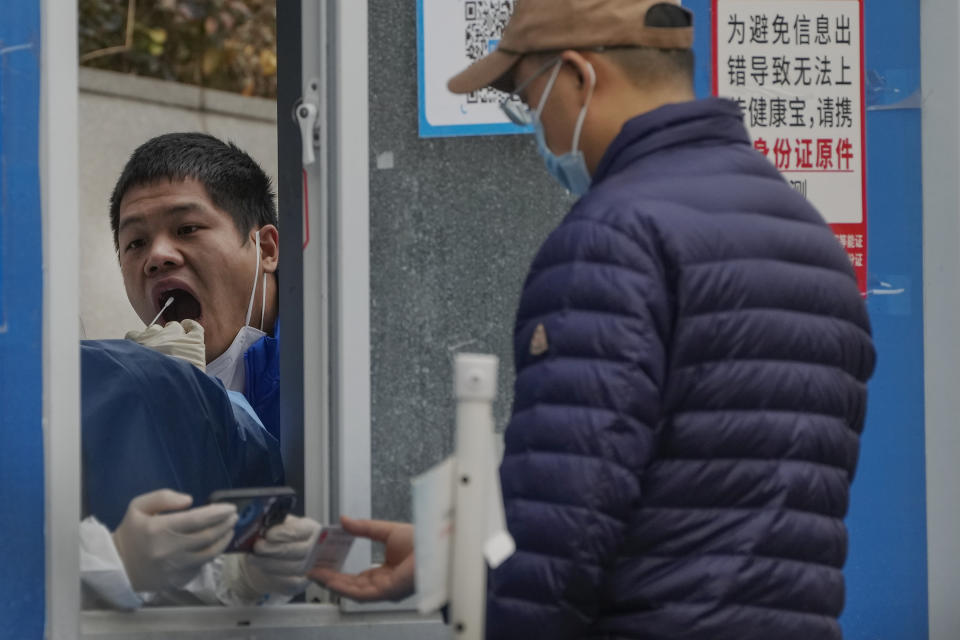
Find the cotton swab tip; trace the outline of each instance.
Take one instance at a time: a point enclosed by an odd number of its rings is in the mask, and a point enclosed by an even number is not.
[[[151,327],[164,312],[174,301],[174,297],[170,295],[164,304],[153,320],[147,325]]]

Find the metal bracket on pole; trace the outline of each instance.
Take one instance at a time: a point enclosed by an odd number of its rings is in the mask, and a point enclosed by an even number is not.
[[[300,127],[302,146],[302,163],[305,168],[314,163],[316,159],[315,152],[320,150],[321,133],[320,128],[321,124],[319,116],[320,112],[319,107],[319,80],[313,79],[308,83],[301,101],[295,108],[295,118]]]

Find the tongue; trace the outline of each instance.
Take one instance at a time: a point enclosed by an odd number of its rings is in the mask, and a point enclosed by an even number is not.
[[[181,322],[186,319],[191,319],[195,320],[201,316],[201,307],[198,301],[188,292],[182,290],[178,290],[170,293],[173,297],[174,301],[164,312],[163,317],[166,322],[174,321]]]

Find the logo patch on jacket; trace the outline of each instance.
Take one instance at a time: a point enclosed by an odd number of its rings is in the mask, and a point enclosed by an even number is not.
[[[530,354],[536,357],[542,355],[549,349],[549,345],[546,332],[544,325],[540,322],[534,331],[530,345]]]

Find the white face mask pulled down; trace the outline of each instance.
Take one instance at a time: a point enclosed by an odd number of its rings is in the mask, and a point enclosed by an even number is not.
[[[257,256],[255,274],[244,325],[225,352],[211,362],[207,364],[206,371],[209,375],[219,378],[228,390],[244,393],[245,384],[245,370],[244,355],[251,346],[266,335],[262,328],[264,324],[266,296],[267,272],[263,273],[262,300],[262,305],[260,329],[249,326],[259,277],[259,271],[261,259],[260,234],[259,229],[256,233],[256,250]]]

